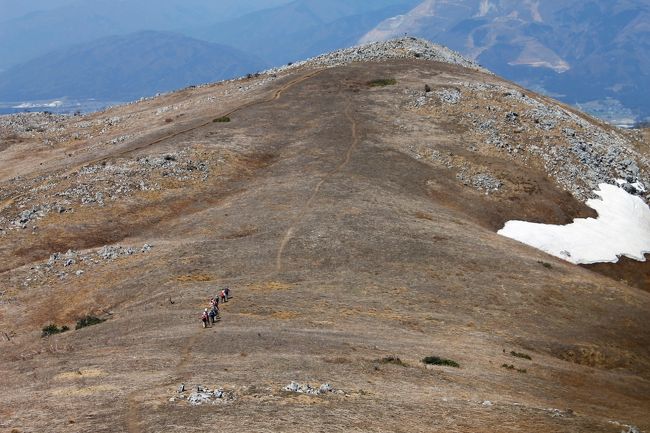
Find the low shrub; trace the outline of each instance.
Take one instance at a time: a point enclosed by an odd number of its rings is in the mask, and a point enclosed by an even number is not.
[[[60,328],[58,328],[58,326],[54,324],[50,324],[42,328],[42,337],[46,337],[52,335],[61,333],[65,332],[69,330],[69,327],[65,325]]]
[[[232,120],[227,116],[224,116],[217,118],[213,120],[213,123],[224,123],[229,122]]]
[[[382,79],[377,79],[367,82],[367,85],[371,87],[380,87],[397,84],[397,83],[396,79],[392,78],[386,78]]]
[[[442,358],[435,356],[428,356],[424,358],[423,357],[422,362],[429,365],[433,365],[448,366],[458,368],[461,366],[455,361],[451,360]]]
[[[537,262],[546,268],[549,269],[553,268],[551,267],[553,266],[549,263],[541,261],[539,261]]]
[[[77,330],[85,327],[94,325],[99,324],[105,321],[105,319],[101,319],[97,317],[90,315],[85,316],[85,317],[78,319],[75,328]]]
[[[511,351],[510,354],[515,357],[521,358],[523,359],[532,360],[532,359],[528,354]]]

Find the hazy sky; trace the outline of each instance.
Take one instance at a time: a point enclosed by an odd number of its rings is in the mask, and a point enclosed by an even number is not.
[[[51,10],[71,5],[89,7],[95,5],[100,9],[106,4],[131,3],[129,4],[144,3],[148,1],[143,0],[46,0],[0,0],[0,22],[21,17],[27,14],[35,12]],[[290,2],[292,0],[240,0],[236,1],[230,0],[188,0],[184,2],[176,0],[158,0],[159,4],[166,3],[171,4],[176,3],[180,4],[203,5],[213,9],[225,8],[236,11],[238,14],[250,12],[259,9],[271,7]]]

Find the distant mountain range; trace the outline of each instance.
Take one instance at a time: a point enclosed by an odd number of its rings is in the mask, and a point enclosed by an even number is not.
[[[127,34],[145,30],[172,31],[203,26],[222,21],[232,20],[242,15],[256,10],[269,8],[288,2],[288,0],[221,0],[217,1],[201,0],[56,0],[49,1],[39,0],[0,0],[0,69],[4,69],[47,53],[67,46],[89,42],[106,36]],[[22,12],[29,12],[24,15],[15,17]]]
[[[421,0],[374,0],[370,2],[365,0],[298,0],[284,5],[248,14],[231,21],[212,25],[197,29],[191,33],[198,38],[230,45],[263,58],[270,64],[275,65],[303,59],[341,48],[356,45],[362,36],[383,20],[401,13],[407,12]]]
[[[650,117],[650,4],[650,0],[590,0],[547,0],[543,1],[477,0],[444,1],[426,0],[407,13],[385,20],[361,38],[361,42],[380,40],[408,33],[438,42],[463,53],[499,74],[529,87],[549,93],[568,103],[575,104],[599,100],[619,103],[628,109],[627,116]]]
[[[110,51],[101,38],[117,34],[130,36],[144,28],[159,31],[174,31],[194,38],[193,45],[201,40],[232,47],[232,59],[243,59],[240,70],[250,71],[254,67],[274,66],[360,43],[411,34],[448,46],[479,62],[496,73],[535,90],[544,92],[616,123],[627,123],[650,118],[650,7],[650,0],[373,0],[262,0],[240,1],[174,0],[164,1],[54,0],[46,4],[41,0],[17,3],[10,0],[0,0],[0,7],[8,12],[0,25],[0,69],[13,68],[11,72],[0,75],[0,101],[8,90],[24,85],[19,76],[37,76],[36,70],[43,70],[50,78],[60,73],[50,69],[56,63],[61,75],[83,78],[73,68],[94,68],[91,63],[104,64],[101,57]],[[165,51],[160,65],[172,66],[176,55],[187,71],[203,71],[203,57],[194,68],[191,56],[178,51]],[[40,81],[38,94],[59,97],[66,88],[58,85],[62,80]],[[152,46],[138,45],[141,57],[163,55],[153,37],[148,39]],[[124,78],[138,84],[141,62],[136,61],[131,72],[127,64],[121,67]],[[151,62],[151,74],[162,75],[155,62]],[[153,87],[145,85],[138,94],[144,97]],[[80,82],[78,88],[90,90],[98,87]],[[84,44],[84,49],[69,48],[75,44]],[[198,74],[193,81],[200,81],[206,75]],[[98,97],[94,92],[84,97]]]
[[[47,98],[93,98],[125,101],[187,86],[241,76],[262,69],[263,63],[252,56],[230,47],[198,40],[172,33],[147,31],[121,36],[114,36],[56,51],[10,69],[0,75],[0,99],[7,101],[39,100]]]

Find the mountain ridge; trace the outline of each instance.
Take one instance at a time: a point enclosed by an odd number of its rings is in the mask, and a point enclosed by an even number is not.
[[[90,43],[77,45],[36,59],[0,74],[0,98],[5,101],[23,101],[66,98],[88,99],[92,98],[123,101],[145,97],[187,86],[231,78],[251,73],[264,68],[264,63],[243,52],[227,46],[201,41],[170,32],[145,31],[126,35],[103,38]]]
[[[87,41],[113,34],[128,34],[143,28],[140,16],[148,16],[147,29],[179,32],[197,38],[232,46],[260,59],[267,65],[280,65],[375,38],[402,36],[405,32],[443,44],[476,60],[487,68],[522,85],[579,107],[616,125],[631,126],[644,121],[650,111],[646,86],[650,43],[645,27],[650,11],[648,0],[630,0],[615,2],[600,0],[587,2],[558,0],[513,2],[505,0],[462,0],[458,1],[384,0],[380,2],[346,1],[338,0],[324,4],[318,0],[258,0],[244,4],[233,1],[214,3],[198,0],[181,4],[176,1],[162,4],[148,1],[114,3],[103,0],[94,0],[6,21],[0,29],[0,39],[7,42],[0,49],[0,70],[74,43]]]
[[[594,181],[628,175],[648,181],[647,143],[640,132],[621,130],[492,74],[433,44],[409,38],[342,51],[260,74],[184,89],[88,115],[74,116],[34,113],[0,116],[0,330],[0,371],[2,428],[59,433],[71,430],[145,432],[203,430],[207,424],[235,431],[303,431],[308,430],[541,432],[611,433],[650,429],[650,334],[645,321],[650,310],[650,288],[631,286],[632,277],[642,277],[648,265],[637,261],[611,277],[564,261],[495,233],[511,218],[562,225],[577,217],[595,216],[582,200]],[[202,328],[199,315],[223,287],[231,287],[231,296],[213,327]],[[72,329],[78,321],[87,324],[89,315],[99,324]]]
[[[133,33],[140,31],[169,31],[185,33],[182,28],[208,24],[215,21],[232,19],[256,9],[282,4],[285,0],[256,0],[252,2],[242,2],[234,0],[222,0],[217,3],[204,0],[170,0],[163,2],[148,0],[129,1],[91,0],[60,0],[62,6],[51,10],[37,11],[5,21],[0,28],[0,40],[5,41],[0,47],[0,69],[5,69],[46,54],[51,51],[62,49],[81,43],[89,43],[100,38]],[[143,17],[147,18],[143,25]]]
[[[650,109],[645,102],[650,98],[643,96],[648,88],[641,83],[648,70],[648,57],[641,53],[646,51],[650,40],[644,26],[650,13],[650,3],[646,0],[619,2],[535,2],[527,1],[521,2],[468,0],[457,2],[426,0],[406,14],[386,20],[359,40],[364,42],[400,35],[405,32],[437,41],[465,54],[499,74],[529,87],[559,95],[564,102],[572,104],[612,98],[635,112],[630,121],[630,112],[620,111],[629,124],[634,123],[634,118],[643,119],[649,115]]]

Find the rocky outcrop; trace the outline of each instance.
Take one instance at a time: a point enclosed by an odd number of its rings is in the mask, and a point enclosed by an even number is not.
[[[477,63],[446,47],[421,39],[409,37],[380,42],[375,42],[335,51],[296,63],[266,71],[266,73],[275,73],[304,66],[334,67],[356,62],[381,61],[399,59],[417,59],[441,62],[462,66],[474,70],[486,73],[491,73]]]

